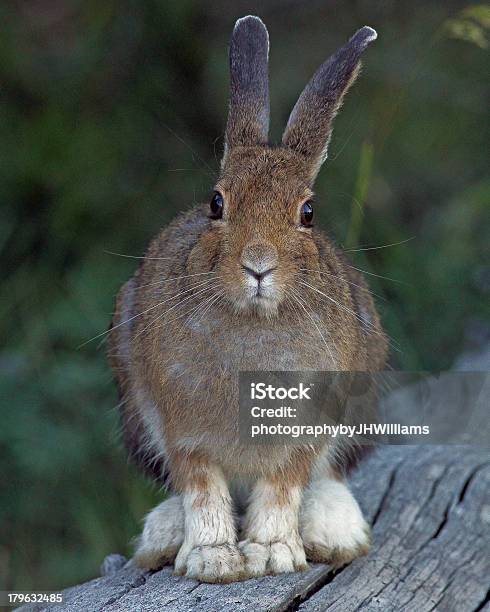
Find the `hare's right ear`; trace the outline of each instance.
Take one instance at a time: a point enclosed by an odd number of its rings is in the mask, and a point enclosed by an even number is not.
[[[269,117],[268,60],[269,46],[269,39],[267,30],[260,18],[253,16],[248,16],[238,20],[235,25],[230,44],[229,56],[230,70],[230,95],[229,110],[225,140],[225,149],[222,165],[224,164],[228,151],[235,146],[250,146],[267,143],[268,139]]]
[[[343,97],[356,78],[360,65],[360,56],[370,42],[376,39],[377,35],[376,31],[366,25],[355,33],[353,37],[319,68],[303,91],[291,113],[282,139],[283,145],[294,150],[303,156],[310,165],[310,180],[313,181],[327,155],[327,148],[331,136],[333,120],[342,103]]]

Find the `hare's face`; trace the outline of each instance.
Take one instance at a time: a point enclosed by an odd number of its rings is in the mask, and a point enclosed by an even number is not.
[[[361,55],[377,33],[366,25],[319,68],[299,98],[290,116],[279,147],[268,146],[269,110],[268,65],[269,41],[267,30],[259,18],[250,16],[236,22],[230,45],[230,101],[221,178],[216,186],[216,193],[211,203],[211,226],[196,246],[192,259],[216,272],[220,291],[216,297],[224,298],[237,310],[269,315],[277,313],[280,304],[287,301],[289,292],[297,290],[295,279],[301,268],[317,267],[318,255],[311,228],[311,187],[326,155],[334,118],[347,91],[354,81],[359,69]]]
[[[235,149],[228,157],[220,179],[216,186],[217,197],[211,205],[212,231],[220,239],[215,268],[221,282],[224,295],[237,311],[249,311],[264,315],[274,315],[280,305],[294,289],[295,277],[301,268],[311,267],[311,261],[318,252],[312,236],[313,195],[308,185],[304,163],[298,155],[288,149],[264,147],[245,147]]]

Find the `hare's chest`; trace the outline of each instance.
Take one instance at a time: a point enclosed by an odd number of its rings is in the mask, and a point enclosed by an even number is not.
[[[309,330],[292,329],[287,326],[239,326],[233,327],[221,325],[219,321],[204,321],[192,329],[188,337],[187,361],[201,366],[214,367],[222,371],[235,372],[249,370],[292,370],[335,369],[334,347],[319,344],[317,339],[310,336]]]

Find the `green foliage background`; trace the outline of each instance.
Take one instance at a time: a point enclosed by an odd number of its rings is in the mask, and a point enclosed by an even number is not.
[[[353,2],[270,0],[239,2],[69,0],[27,1],[1,4],[0,65],[0,238],[2,282],[0,292],[1,369],[0,472],[0,589],[53,589],[96,576],[104,554],[126,552],[144,514],[162,496],[128,464],[119,441],[115,391],[100,343],[79,345],[107,328],[116,291],[138,264],[107,251],[141,256],[150,237],[177,212],[208,196],[218,167],[227,102],[227,40],[236,17],[255,12],[267,22],[271,37],[272,133],[276,140],[303,85],[324,58],[366,22],[378,29],[379,39],[366,54],[364,71],[338,118],[328,161],[317,182],[317,219],[346,249],[408,241],[392,247],[350,253],[357,266],[393,280],[369,276],[373,289],[387,299],[379,302],[386,328],[402,349],[391,358],[394,368],[433,369],[449,367],[457,354],[489,338],[488,296],[490,281],[488,263],[490,181],[488,175],[488,34],[490,7],[452,2]]]

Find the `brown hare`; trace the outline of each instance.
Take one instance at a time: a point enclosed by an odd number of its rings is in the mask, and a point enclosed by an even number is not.
[[[139,269],[120,291],[109,337],[109,357],[120,391],[124,435],[131,456],[159,481],[167,483],[173,495],[148,514],[133,560],[144,569],[175,562],[175,572],[204,582],[221,582],[306,569],[307,559],[341,565],[368,551],[370,530],[344,480],[345,470],[334,443],[327,440],[321,446],[249,445],[239,441],[237,380],[239,371],[323,370],[328,371],[376,371],[384,368],[388,346],[366,283],[343,254],[313,223],[313,182],[326,156],[334,117],[359,70],[361,54],[376,37],[376,31],[364,26],[315,73],[292,111],[280,145],[269,145],[268,33],[260,18],[250,16],[237,20],[230,44],[231,93],[223,159],[211,201],[182,214],[153,240]]]

